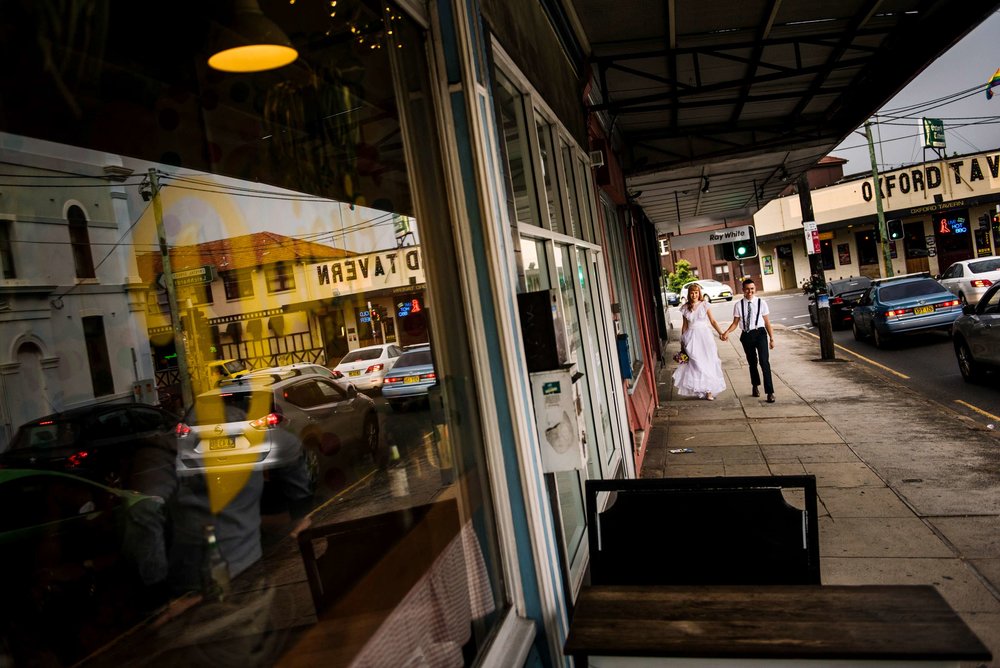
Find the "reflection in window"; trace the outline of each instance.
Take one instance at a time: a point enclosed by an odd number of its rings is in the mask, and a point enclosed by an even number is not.
[[[566,204],[566,227],[565,232],[569,235],[582,237],[579,192],[576,184],[573,149],[560,138],[560,151],[563,162],[563,171],[565,180]]]
[[[553,231],[566,233],[560,224],[560,208],[555,163],[555,156],[551,141],[551,126],[540,119],[536,121],[536,133],[538,144],[538,156],[547,205],[547,216],[548,228]]]
[[[50,299],[15,295],[8,303],[15,316],[0,323],[0,335],[15,342],[12,321],[19,327],[18,372],[6,375],[0,391],[13,427],[77,406],[121,402],[175,416],[147,438],[127,429],[102,433],[114,446],[122,444],[134,477],[114,476],[95,449],[81,448],[55,467],[122,489],[123,506],[106,533],[91,521],[73,534],[83,544],[4,543],[3,554],[17,557],[23,587],[2,590],[0,619],[19,619],[25,630],[0,639],[18,663],[76,664],[98,649],[108,666],[155,662],[197,665],[224,652],[226,664],[401,665],[421,660],[471,666],[484,659],[489,640],[509,610],[492,497],[469,334],[461,316],[466,290],[450,245],[453,233],[423,31],[402,12],[365,0],[331,16],[330,5],[261,1],[260,6],[297,44],[301,61],[279,70],[246,76],[208,72],[199,40],[217,19],[209,5],[158,14],[156,32],[140,2],[85,14],[77,32],[23,24],[43,15],[1,5],[6,60],[17,54],[20,72],[8,72],[11,90],[33,90],[21,101],[5,100],[0,132],[19,132],[3,159],[28,174],[5,214],[15,221],[19,268],[46,273],[72,264],[78,278],[93,278],[98,259],[108,286],[77,286]],[[333,368],[348,352],[388,343],[397,357],[402,346],[429,345],[435,383],[403,382],[392,407],[382,392],[387,363],[362,362],[334,378]],[[189,590],[213,595],[153,630],[141,621]],[[45,573],[79,573],[78,562],[29,567],[38,554],[54,560],[71,553],[95,564],[81,579],[52,586]],[[102,174],[114,162],[124,181],[78,177],[36,167],[56,160],[82,174]],[[201,578],[212,544],[218,549],[213,578]],[[82,598],[37,600],[34,594],[59,590]],[[86,62],[86,67],[51,70],[49,55],[57,62]],[[235,420],[225,408],[241,400],[247,413]],[[0,238],[0,265],[10,270],[4,236]],[[9,503],[3,511],[30,512],[23,504]],[[2,456],[12,434],[0,433]]]
[[[631,275],[628,269],[626,241],[617,208],[603,196],[600,198],[605,218],[605,227],[608,237],[610,258],[609,263],[612,270],[611,280],[614,293],[613,301],[619,303],[619,317],[622,324],[621,332],[629,336],[629,348],[632,358],[633,370],[642,359],[636,320],[636,312]]]
[[[530,152],[525,117],[523,97],[510,80],[498,72],[495,96],[503,143],[502,147],[506,162],[511,201],[509,203],[510,214],[517,223],[536,225],[535,204],[532,195],[533,190]]]
[[[68,213],[69,233],[76,275],[79,278],[95,278],[95,273],[90,244],[87,220],[79,206],[74,205],[69,208]]]
[[[525,278],[526,292],[532,292],[547,289],[550,285],[548,270],[548,262],[546,252],[546,246],[544,241],[524,237],[521,241],[521,259]]]
[[[2,270],[2,277],[5,279],[11,279],[16,278],[16,273],[11,241],[11,231],[12,221],[0,220],[0,270]]]
[[[268,292],[272,293],[288,291],[295,289],[295,283],[294,270],[293,266],[285,262],[279,262],[265,267],[265,278]]]
[[[220,272],[227,300],[246,298],[254,296],[253,275],[250,269],[240,269]]]

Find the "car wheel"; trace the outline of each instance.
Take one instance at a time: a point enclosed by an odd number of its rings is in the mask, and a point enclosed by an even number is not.
[[[857,322],[852,322],[852,331],[855,341],[862,341],[864,338],[858,327]]]
[[[959,369],[964,381],[971,383],[981,380],[983,374],[981,369],[972,356],[971,352],[964,340],[955,340],[955,351]]]
[[[881,334],[877,328],[873,328],[872,335],[874,344],[876,348],[883,349],[887,347],[888,343],[888,336]]]
[[[365,421],[362,433],[362,446],[365,452],[377,459],[379,447],[379,425],[376,417],[373,413]]]

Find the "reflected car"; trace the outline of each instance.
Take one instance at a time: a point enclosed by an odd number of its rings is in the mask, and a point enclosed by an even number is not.
[[[429,390],[437,381],[432,355],[429,345],[410,347],[400,356],[391,370],[385,377],[381,393],[393,410],[403,410],[413,400],[426,400]]]
[[[730,302],[733,298],[733,291],[730,286],[713,279],[700,279],[687,283],[681,289],[679,297],[679,303],[686,303],[688,296],[688,290],[691,285],[696,284],[701,286],[703,294],[707,297],[710,302],[720,301],[725,300]]]
[[[372,391],[379,390],[383,385],[383,381],[386,374],[394,365],[403,351],[397,344],[379,344],[360,348],[348,352],[333,369],[334,373],[339,373],[359,390],[366,391]]]
[[[853,308],[858,303],[865,291],[871,284],[871,278],[860,276],[850,277],[850,278],[831,281],[827,284],[827,291],[831,321],[834,329],[840,328],[851,322]],[[818,324],[818,312],[816,304],[810,292],[810,298],[808,306],[810,321],[814,326]]]
[[[206,365],[210,381],[212,385],[217,385],[223,382],[241,377],[251,372],[241,360],[229,359],[227,360],[218,360],[210,362]]]
[[[955,262],[944,272],[939,280],[944,287],[957,296],[963,304],[976,304],[992,285],[1000,283],[1000,256],[989,256]]]
[[[358,457],[377,454],[379,429],[374,401],[348,384],[297,369],[286,369],[275,373],[255,373],[223,386],[198,395],[176,430],[178,453],[178,474],[188,476],[202,473],[241,470],[269,470],[294,465],[304,453],[310,469],[315,470],[315,458],[320,455],[332,455],[344,448],[354,448],[348,452]]]
[[[164,451],[171,460],[175,449],[174,433],[179,417],[156,406],[141,404],[99,404],[72,409],[33,420],[20,426],[13,438],[7,451],[0,456],[0,468],[22,468],[56,470],[77,475],[113,487],[137,488],[136,478],[163,460]]]
[[[936,330],[950,334],[953,322],[962,314],[962,306],[959,300],[926,272],[889,278],[875,279],[852,311],[853,320],[852,327],[854,338],[859,341],[871,337],[876,347],[883,348],[895,337],[906,334]]]
[[[963,313],[953,324],[952,331],[954,348],[959,369],[965,382],[976,382],[984,379],[989,372],[994,372],[1000,369],[1000,283],[996,283],[984,294],[977,304],[968,304],[963,307]]]
[[[0,471],[0,605],[0,665],[73,665],[138,623],[146,609],[146,592],[137,574],[145,548],[140,517],[158,509],[163,502],[137,492],[114,489],[83,478],[58,472],[20,469],[4,469]]]

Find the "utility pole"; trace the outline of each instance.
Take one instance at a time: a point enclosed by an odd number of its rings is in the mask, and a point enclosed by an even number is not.
[[[865,133],[868,144],[872,169],[873,189],[877,212],[878,235],[884,263],[886,277],[893,277],[894,273],[891,260],[891,255],[888,244],[888,238],[878,172],[870,121],[864,123]]]
[[[177,299],[176,292],[164,225],[161,199],[157,173],[154,168],[148,170],[153,208],[163,272],[163,280],[168,299],[168,305],[175,348],[182,399],[184,407],[192,406],[193,401],[193,395],[188,368],[187,355],[183,329]]]
[[[826,289],[825,275],[822,265],[822,259],[820,253],[810,253],[807,247],[811,276],[810,281],[817,313],[817,323],[820,335],[821,353],[821,360],[835,360],[835,351],[832,324]],[[807,175],[803,173],[797,180],[797,186],[803,223],[814,220],[814,215]]]

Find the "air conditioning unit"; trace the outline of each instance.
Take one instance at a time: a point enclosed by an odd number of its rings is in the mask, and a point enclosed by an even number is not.
[[[590,164],[592,168],[596,168],[601,167],[605,164],[603,151],[600,150],[590,151]]]

